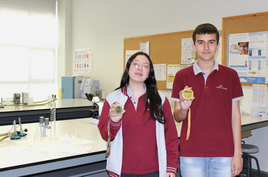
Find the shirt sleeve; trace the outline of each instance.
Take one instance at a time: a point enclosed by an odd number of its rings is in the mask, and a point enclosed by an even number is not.
[[[109,111],[110,107],[109,103],[105,100],[100,117],[98,125],[98,128],[103,139],[106,141],[108,140],[108,130],[107,128],[109,120],[110,122],[110,135],[111,141],[113,141],[115,137],[121,126],[121,121],[119,122],[113,122],[109,117]]]
[[[183,86],[183,84],[180,76],[180,72],[177,72],[175,76],[175,78],[173,84],[172,93],[171,97],[174,101],[175,100],[179,99],[179,92],[184,89]]]
[[[165,101],[163,105],[163,110],[166,116],[166,122],[164,126],[165,128],[165,136],[167,155],[167,172],[170,173],[175,173],[175,175],[178,167],[179,167],[178,160],[179,153],[178,152],[178,136],[177,131],[173,117],[171,110],[170,104],[167,98],[165,98]]]

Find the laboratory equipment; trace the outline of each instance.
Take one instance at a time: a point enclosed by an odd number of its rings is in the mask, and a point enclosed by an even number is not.
[[[22,93],[22,101],[23,105],[28,105],[28,93],[24,92],[20,92]]]
[[[1,98],[1,103],[0,108],[4,108],[3,103],[3,98]]]
[[[74,77],[63,76],[62,78],[61,87],[61,95],[62,99],[73,99],[74,97]]]
[[[79,76],[63,76],[62,78],[61,89],[62,99],[69,99],[78,98],[82,98],[82,94],[81,85],[84,79],[88,79],[87,77]]]
[[[36,126],[36,130],[34,138],[36,140],[41,140],[41,138],[47,137],[47,135],[46,130],[52,128],[49,125],[49,118],[44,118],[44,116],[40,116],[39,118],[39,122]]]
[[[21,138],[22,137],[18,135],[16,129],[16,120],[14,120],[13,123],[13,130],[14,128],[12,136],[9,138],[12,140],[16,140]]]
[[[10,133],[2,133],[2,134],[0,134],[0,137],[2,137],[2,138],[0,138],[0,142],[1,142],[9,137]],[[3,137],[2,137],[3,136]]]
[[[51,138],[55,138],[56,136],[56,95],[52,95],[52,101],[50,107],[50,124],[51,128],[50,132],[51,132],[50,136]]]
[[[90,101],[92,101],[92,100],[94,96],[93,94],[89,93],[85,93],[86,98]]]
[[[91,97],[93,98],[88,100],[91,101],[92,101],[93,105],[93,107],[88,111],[90,111],[90,115],[92,115],[92,118],[95,119],[99,119],[100,114],[99,113],[99,105],[98,104],[100,100],[98,97]]]
[[[84,79],[89,79],[86,77],[81,76],[78,76],[74,77],[74,98],[81,98],[81,93],[82,95],[81,90],[81,85]]]
[[[15,105],[19,105],[20,104],[20,100],[21,94],[19,93],[14,93],[13,95],[14,103]]]
[[[83,76],[73,76],[71,77],[65,76],[62,77],[61,89],[61,93],[62,99],[84,98],[86,98],[85,94],[87,93],[89,94],[90,93],[94,95],[99,94],[97,95],[102,95],[102,93],[100,89],[100,84],[99,80],[93,80]]]
[[[23,130],[22,128],[21,119],[19,116],[18,120],[19,120],[20,131],[19,132],[19,136],[23,137],[27,135],[28,134],[24,132],[27,132],[27,129]]]
[[[23,132],[27,132],[27,129],[23,130],[22,131],[21,120],[22,119],[18,118],[19,120],[20,127],[20,131],[17,131],[16,128],[17,128],[16,124],[16,120],[14,120],[12,125],[12,129],[6,133],[4,133],[0,134],[0,137],[3,137],[1,138],[0,139],[0,143],[1,142],[5,139],[10,138],[12,140],[16,140],[21,138],[22,137],[27,135],[27,134]]]
[[[75,126],[75,135],[72,139],[72,141],[81,140],[82,140],[82,139],[79,134],[79,129],[77,123]]]
[[[85,96],[86,92],[87,94],[91,94],[95,95],[96,93],[96,91],[100,91],[100,84],[99,80],[85,79],[84,78],[81,85],[81,89],[82,93],[81,94],[82,98],[86,98],[86,94]]]
[[[16,135],[12,133],[9,133],[12,131],[13,127],[12,125],[12,129],[6,133],[1,133],[0,136],[1,137],[3,138],[0,138],[0,142],[1,142],[6,139],[10,137]],[[13,130],[13,132],[14,132],[14,131]]]

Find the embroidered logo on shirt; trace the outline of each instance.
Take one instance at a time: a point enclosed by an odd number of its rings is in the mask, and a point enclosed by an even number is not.
[[[221,85],[220,85],[217,87],[216,88],[220,89],[227,90],[227,88],[225,88]]]

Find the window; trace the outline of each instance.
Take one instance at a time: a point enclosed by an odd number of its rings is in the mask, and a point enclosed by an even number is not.
[[[34,101],[41,101],[47,99],[50,94],[57,94],[57,83],[56,79],[57,72],[56,65],[57,59],[56,55],[57,43],[57,24],[55,12],[56,10],[56,0],[51,1],[43,0],[43,3],[53,3],[52,6],[46,6],[38,1],[35,6],[32,1],[28,1],[31,5],[27,5],[27,1],[25,1],[23,6],[18,6],[17,1],[12,1],[16,6],[8,4],[6,6],[0,3],[0,61],[2,66],[0,70],[0,97],[13,97],[14,93],[26,92],[33,97]],[[50,10],[46,10],[46,8],[50,8]]]

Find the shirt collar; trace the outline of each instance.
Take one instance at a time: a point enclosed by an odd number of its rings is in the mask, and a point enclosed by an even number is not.
[[[193,66],[194,74],[196,75],[203,72],[200,68],[197,63],[199,61],[197,60],[196,60]],[[214,59],[215,64],[213,70],[219,70],[218,64],[217,60]]]
[[[135,95],[133,93],[129,87],[128,85],[127,87],[127,94],[129,97],[133,97]],[[143,94],[147,93],[146,92],[146,85],[144,84],[145,89]]]

